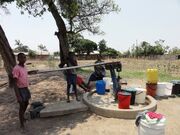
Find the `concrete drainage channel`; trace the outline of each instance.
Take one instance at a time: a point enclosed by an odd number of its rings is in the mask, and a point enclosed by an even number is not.
[[[83,102],[88,106],[91,111],[99,115],[106,117],[114,118],[131,119],[135,119],[138,113],[146,110],[151,111],[155,111],[157,107],[157,103],[155,99],[150,96],[146,96],[146,101],[144,105],[136,105],[130,106],[130,109],[119,109],[117,103],[116,104],[113,100],[113,97],[110,97],[112,94],[109,93],[104,95],[99,95],[94,91],[90,91],[92,92],[86,93],[83,96]]]

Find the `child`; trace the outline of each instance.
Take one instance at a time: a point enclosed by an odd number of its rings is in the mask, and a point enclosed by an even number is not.
[[[76,69],[69,69],[65,72],[67,83],[67,102],[70,102],[69,95],[70,97],[70,87],[72,84],[73,88],[74,93],[75,91],[76,100],[79,101],[77,94],[76,80],[77,78]],[[77,66],[77,62],[75,54],[73,52],[69,52],[69,56],[67,66],[69,67],[73,66]],[[59,66],[62,67],[62,65]]]
[[[104,76],[105,78],[106,74],[106,73],[104,65],[97,65],[95,66],[94,67],[94,71],[90,76],[88,80],[88,84],[86,84],[90,87],[92,85],[91,82],[99,80],[102,80]],[[101,63],[105,62],[101,60],[101,56],[99,54],[97,57],[97,61],[96,59],[95,64]]]
[[[17,99],[18,102],[20,107],[19,108],[19,117],[21,129],[22,127],[24,130],[24,123],[25,121],[24,114],[26,110],[29,103],[29,98],[30,100],[31,96],[30,92],[28,88],[29,83],[28,80],[28,73],[24,64],[25,64],[26,60],[26,57],[24,53],[19,53],[17,56],[17,58],[19,62],[19,64],[14,67],[12,72],[15,84],[14,83],[14,88]]]
[[[86,82],[84,82],[82,77],[78,75],[77,74],[77,78],[76,82],[80,88],[81,86],[82,90],[83,88],[85,92],[89,92],[90,91],[87,84],[84,83]]]

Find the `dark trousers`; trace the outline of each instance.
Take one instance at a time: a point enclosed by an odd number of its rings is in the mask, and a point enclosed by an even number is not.
[[[67,99],[69,102],[70,88],[71,84],[73,87],[73,91],[75,92],[76,100],[77,98],[77,90],[76,83],[77,75],[75,74],[68,74],[66,78],[67,80]]]

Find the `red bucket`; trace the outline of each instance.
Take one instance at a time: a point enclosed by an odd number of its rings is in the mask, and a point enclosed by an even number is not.
[[[157,85],[157,83],[146,83],[147,96],[148,95],[149,95],[153,97],[157,96],[156,95]]]
[[[118,95],[118,105],[119,109],[129,109],[131,98],[131,94],[126,92],[119,92]]]

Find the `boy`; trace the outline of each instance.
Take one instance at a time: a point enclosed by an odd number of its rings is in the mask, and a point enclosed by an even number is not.
[[[14,67],[12,72],[15,84],[14,83],[14,88],[17,99],[18,102],[20,107],[19,108],[19,114],[20,126],[23,130],[24,128],[24,123],[25,121],[24,114],[26,110],[29,103],[29,98],[30,100],[31,96],[30,92],[28,88],[29,83],[28,80],[28,73],[25,67],[26,57],[24,53],[19,53],[17,56],[17,60],[19,61],[18,65],[17,65]]]
[[[104,79],[102,78],[106,76],[106,73],[104,65],[96,65],[98,66],[94,66],[94,72],[90,75],[87,85],[90,86],[91,86],[91,82],[93,81],[102,80]],[[96,59],[95,64],[101,63],[105,62],[101,60],[101,56],[99,54],[97,57],[97,61]]]
[[[70,93],[70,87],[72,84],[73,88],[74,93],[75,91],[76,100],[79,101],[81,100],[78,99],[77,92],[76,80],[77,78],[76,69],[69,69],[64,72],[66,77],[67,85],[67,100],[68,104],[70,101],[70,97],[69,99]],[[75,54],[73,52],[69,52],[69,54],[67,66],[69,67],[73,66],[77,66],[77,62]],[[65,64],[60,64],[59,66],[61,69],[64,65]]]

